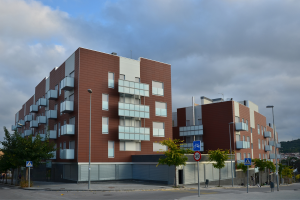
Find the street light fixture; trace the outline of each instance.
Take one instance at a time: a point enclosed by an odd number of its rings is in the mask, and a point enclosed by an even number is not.
[[[90,189],[90,172],[91,168],[90,164],[91,160],[91,106],[92,90],[90,89],[88,89],[88,91],[90,94],[90,119],[89,134],[89,159],[88,174],[88,189]]]
[[[230,145],[230,151],[231,157],[230,155],[231,159],[231,169],[232,183],[232,188],[234,183],[233,178],[233,170],[232,155],[232,151],[231,142],[231,138],[230,125],[233,124],[234,124],[234,122],[230,122],[229,125],[229,131]]]
[[[274,109],[273,111],[274,106],[273,105],[269,105],[265,107],[268,108],[272,108],[273,122],[273,131],[275,146],[275,152],[276,168],[276,173],[277,187],[277,191],[279,191],[279,185],[278,170],[277,155],[277,143],[275,133],[275,129],[274,114]]]

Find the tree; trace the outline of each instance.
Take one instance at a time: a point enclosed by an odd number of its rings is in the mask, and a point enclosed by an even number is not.
[[[237,166],[237,169],[241,169],[245,174],[245,178],[247,175],[247,168],[249,168],[245,165],[243,165],[245,164],[241,162],[241,164],[240,162]],[[243,185],[246,185],[246,182],[244,177],[244,182],[245,184]]]
[[[217,163],[213,163],[213,167],[219,169],[219,188],[220,186],[221,170],[221,168],[225,167],[225,161],[229,159],[228,158],[229,150],[226,150],[218,149],[216,150],[210,150],[208,151],[209,155],[209,160],[212,161],[216,162]]]
[[[158,165],[165,165],[163,164],[170,166],[174,165],[175,167],[175,187],[179,186],[177,184],[176,177],[177,179],[177,167],[180,165],[186,165],[186,161],[189,159],[183,154],[189,154],[194,152],[189,149],[186,149],[180,148],[180,143],[184,142],[182,140],[176,139],[173,140],[170,138],[159,142],[161,144],[168,147],[168,150],[164,152],[164,157],[160,157],[157,166],[156,164],[156,168]]]
[[[33,141],[31,136],[27,136],[29,137],[22,138],[16,130],[12,135],[7,130],[4,126],[5,137],[3,143],[2,141],[4,155],[7,155],[9,162],[13,168],[18,168],[25,165],[26,161],[32,161],[34,166],[38,166],[41,161],[52,158],[53,157],[52,152],[56,150],[54,147],[54,142],[50,142],[47,136],[44,142],[38,133]],[[26,168],[26,180],[28,180],[28,168]]]
[[[267,163],[265,164],[267,169],[268,169],[269,173],[268,174],[268,182],[270,182],[269,177],[270,169],[273,173],[274,171],[275,173],[276,167],[273,162],[269,161],[264,161]]]
[[[260,181],[260,185],[262,185],[261,174],[263,170],[264,170],[266,166],[266,162],[264,158],[264,160],[260,159],[253,159],[253,162],[255,166],[256,167],[258,168],[260,173],[259,176]]]
[[[292,178],[293,176],[293,169],[289,168],[291,167],[285,166],[283,170],[282,169],[282,174],[284,178]]]

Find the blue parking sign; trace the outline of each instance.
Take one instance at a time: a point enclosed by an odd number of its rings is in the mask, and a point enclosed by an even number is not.
[[[201,151],[201,141],[193,141],[193,151]]]

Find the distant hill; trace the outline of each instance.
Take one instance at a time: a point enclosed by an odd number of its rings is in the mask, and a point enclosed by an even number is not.
[[[280,153],[295,153],[300,152],[300,139],[296,139],[298,140],[294,140],[285,142],[286,141],[280,142],[281,144]]]

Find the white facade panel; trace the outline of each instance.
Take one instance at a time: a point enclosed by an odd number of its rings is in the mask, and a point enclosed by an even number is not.
[[[234,100],[234,104],[235,116],[239,116],[237,117],[241,116],[239,114],[239,103],[235,101]]]
[[[125,76],[125,80],[131,81],[135,82],[135,78],[137,77],[140,78],[140,61],[127,58],[121,57],[119,57],[120,61],[120,74],[126,75]]]
[[[190,121],[190,125],[193,125],[193,107],[191,106],[192,107],[187,107],[185,108],[186,112],[186,120],[189,120]]]
[[[136,151],[136,142],[128,141],[126,141],[125,144],[125,150],[128,151]]]
[[[49,89],[50,85],[50,76],[48,77],[46,77],[45,91],[46,93]]]
[[[153,143],[153,152],[156,152],[160,151],[158,152],[167,151],[167,146],[163,145],[159,143]]]
[[[197,105],[199,106],[195,106],[195,125],[202,125],[202,109],[201,105]]]

